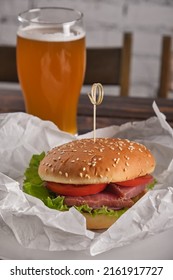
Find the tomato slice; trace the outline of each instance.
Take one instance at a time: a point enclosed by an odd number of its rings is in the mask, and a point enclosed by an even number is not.
[[[46,182],[47,188],[53,192],[57,194],[69,196],[84,196],[98,193],[104,190],[107,185],[108,184],[94,184],[82,185],[64,184],[52,182]]]
[[[137,186],[140,185],[149,183],[153,181],[154,179],[152,175],[148,174],[147,175],[139,177],[134,179],[121,182],[116,182],[115,184],[122,186],[129,187]]]

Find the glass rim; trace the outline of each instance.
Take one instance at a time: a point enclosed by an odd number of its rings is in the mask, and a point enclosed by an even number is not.
[[[70,24],[74,24],[76,22],[80,21],[83,17],[83,13],[80,11],[76,9],[64,7],[55,7],[51,6],[53,7],[40,7],[26,10],[18,14],[18,20],[23,23],[27,23],[40,24],[47,25],[54,24],[61,25],[66,23]],[[23,16],[26,14],[27,14],[43,10],[47,10],[45,9],[50,10],[61,10],[74,12],[79,16],[74,19],[75,20],[63,21],[53,21],[55,22],[47,21],[37,21],[32,19],[28,19]]]

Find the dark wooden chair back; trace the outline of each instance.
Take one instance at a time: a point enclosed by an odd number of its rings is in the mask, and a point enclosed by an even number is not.
[[[0,46],[0,81],[7,82],[18,82],[18,78],[16,64],[16,48],[13,46]]]
[[[171,76],[171,45],[172,41],[171,36],[163,36],[162,43],[161,56],[160,73],[159,80],[159,84],[158,97],[165,98],[167,98],[170,87]]]
[[[125,33],[123,36],[123,41],[122,46],[118,47],[110,48],[87,48],[87,62],[86,73],[85,77],[84,84],[92,84],[96,82],[99,82],[106,85],[120,85],[120,95],[127,96],[129,92],[130,78],[131,59],[132,53],[132,33]]]
[[[127,96],[129,92],[130,75],[131,59],[132,37],[132,33],[125,33],[123,37],[123,42],[121,47],[109,48],[87,48],[87,62],[86,73],[84,81],[84,84],[92,84],[96,82],[99,82],[106,85],[120,85],[120,95]],[[9,82],[18,82],[17,70],[16,65],[16,48],[12,46],[0,46],[0,81]]]

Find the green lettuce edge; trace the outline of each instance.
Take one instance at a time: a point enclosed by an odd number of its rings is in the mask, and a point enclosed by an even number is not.
[[[45,152],[41,152],[43,153],[37,155],[33,155],[30,161],[29,166],[26,170],[24,174],[25,178],[23,184],[23,190],[25,193],[35,197],[41,200],[47,207],[61,211],[66,211],[70,209],[68,208],[71,208],[64,204],[64,196],[59,196],[55,197],[55,195],[46,188],[44,182],[40,177],[38,173],[38,168],[41,161],[45,156]],[[94,209],[90,207],[87,205],[84,205],[80,206],[75,206],[75,207],[79,212],[84,213],[88,213],[92,215],[93,216],[97,215],[102,214],[110,216],[114,216],[118,218],[124,213],[128,210],[128,208],[124,208],[119,210],[115,210],[109,209],[110,208],[104,206],[98,209]],[[154,179],[154,182],[153,182],[147,186],[147,190],[151,190],[154,186],[156,182]]]

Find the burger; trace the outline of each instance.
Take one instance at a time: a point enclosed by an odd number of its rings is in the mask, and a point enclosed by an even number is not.
[[[27,193],[34,195],[42,199],[47,206],[63,211],[67,211],[70,207],[74,207],[82,213],[86,219],[86,225],[88,229],[105,229],[111,226],[120,216],[137,202],[154,184],[155,180],[151,174],[155,168],[155,160],[150,150],[142,144],[127,139],[113,138],[98,138],[94,139],[86,139],[76,140],[56,147],[49,151],[46,155],[42,155],[43,159],[40,160],[37,170],[40,183],[41,192],[43,192],[47,195],[38,195],[39,191],[35,185],[29,185],[28,178],[25,180],[24,189]],[[27,172],[25,177],[30,177]]]

